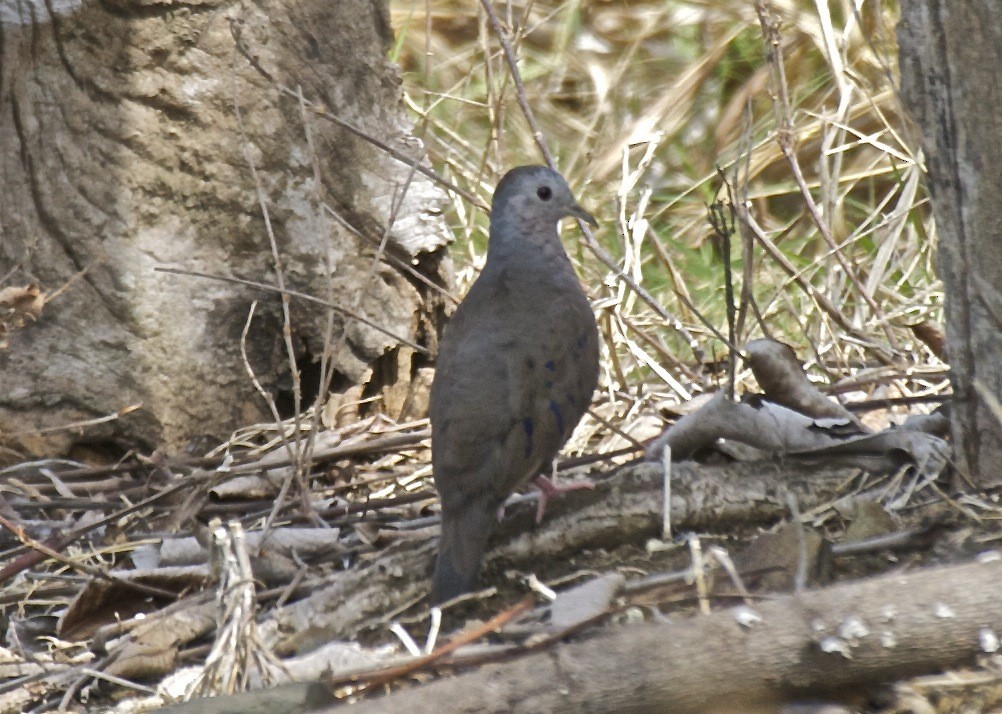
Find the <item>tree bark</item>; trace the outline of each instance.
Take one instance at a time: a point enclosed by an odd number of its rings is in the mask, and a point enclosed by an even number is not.
[[[1002,7],[999,2],[978,1],[960,4],[939,0],[906,0],[898,27],[902,95],[921,131],[938,234],[938,272],[945,286],[947,350],[952,372],[953,392],[952,428],[958,467],[980,486],[1002,485],[1002,362],[997,358],[1002,352],[1002,219],[998,198],[1002,192],[1002,92],[997,69],[1002,63]]]
[[[759,705],[775,712],[779,703],[803,696],[854,694],[900,678],[970,664],[992,646],[991,634],[1002,632],[1002,600],[997,595],[997,584],[1002,578],[1002,561],[925,569],[909,574],[892,574],[795,595],[672,622],[609,628],[584,639],[505,664],[486,665],[473,672],[354,704],[349,710],[354,714],[394,711],[439,712],[447,701],[449,712],[672,712],[676,714],[752,710]],[[749,612],[761,619],[740,624]],[[323,710],[332,714],[343,710],[337,707]]]
[[[441,297],[401,266],[416,264],[437,283],[450,280],[443,246],[449,233],[439,215],[445,196],[431,181],[402,162],[301,104],[286,87],[410,157],[424,157],[401,107],[397,70],[384,57],[392,37],[383,4],[377,0],[164,3],[3,1],[0,7],[0,278],[13,285],[37,283],[51,296],[37,322],[9,335],[9,348],[0,351],[0,439],[23,452],[49,456],[68,451],[75,443],[114,442],[124,447],[182,446],[195,436],[224,437],[240,424],[272,418],[248,379],[239,346],[251,301],[261,300],[247,339],[248,358],[265,387],[273,391],[290,385],[279,296],[232,284],[154,272],[161,265],[276,284],[275,265],[258,191],[263,192],[288,286],[354,310],[396,335],[433,345]],[[334,315],[336,386],[372,382],[371,393],[388,384],[404,395],[423,356],[356,320]],[[328,310],[292,299],[291,328],[301,366],[307,367],[323,350]],[[82,431],[36,431],[111,414],[140,403],[142,408]],[[386,233],[391,259],[376,260],[376,247]],[[397,412],[408,406],[395,397]]]

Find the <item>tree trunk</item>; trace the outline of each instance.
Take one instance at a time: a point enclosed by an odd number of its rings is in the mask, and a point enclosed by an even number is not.
[[[0,355],[0,442],[19,451],[54,456],[82,443],[180,447],[196,436],[226,437],[237,425],[272,418],[249,380],[239,346],[252,301],[261,301],[246,340],[248,361],[265,387],[274,392],[290,385],[279,296],[240,285],[154,271],[161,266],[276,283],[277,275],[261,203],[266,204],[286,283],[291,287],[353,310],[394,335],[432,344],[442,299],[406,267],[416,265],[437,283],[447,282],[450,274],[443,246],[449,234],[439,216],[445,197],[436,185],[408,165],[322,116],[325,110],[409,157],[424,157],[402,110],[397,70],[384,57],[392,36],[381,0],[150,3],[0,1],[0,287],[38,284],[49,297],[37,321],[9,334]],[[396,414],[408,408],[404,395],[424,356],[381,332],[337,312],[334,316],[336,387],[371,382],[371,394],[388,384]],[[324,346],[328,314],[324,307],[292,299],[292,337],[305,377]],[[52,428],[102,417],[141,403],[132,412],[74,432]],[[388,257],[376,262],[377,247],[386,234]],[[305,111],[294,92],[312,103]]]
[[[998,68],[1002,63],[1002,5],[998,2],[949,3],[944,0],[906,0],[898,30],[903,98],[921,129],[939,240],[938,271],[945,285],[947,347],[954,389],[952,424],[958,468],[981,486],[1002,485],[1002,360],[1002,213],[999,209],[999,197],[1002,193],[1002,87],[998,80]]]

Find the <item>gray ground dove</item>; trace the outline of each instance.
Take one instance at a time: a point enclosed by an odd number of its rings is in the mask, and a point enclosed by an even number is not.
[[[442,502],[442,537],[433,579],[432,602],[441,602],[475,588],[489,538],[497,523],[497,511],[508,495],[549,466],[585,412],[597,382],[599,345],[595,317],[558,235],[558,223],[564,217],[575,216],[595,225],[594,219],[578,205],[562,176],[543,166],[523,166],[510,170],[498,184],[492,200],[486,265],[447,325],[441,342],[431,394],[432,456],[434,480]]]

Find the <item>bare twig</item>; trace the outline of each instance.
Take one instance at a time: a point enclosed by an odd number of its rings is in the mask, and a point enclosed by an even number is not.
[[[478,207],[486,212],[490,210],[477,197],[445,179],[421,163],[422,156],[409,156],[395,149],[384,142],[359,128],[352,123],[330,112],[320,104],[301,97],[301,93],[283,85],[261,66],[258,60],[242,42],[241,23],[235,19],[230,19],[230,28],[237,50],[257,72],[282,93],[303,103],[319,116],[339,126],[355,136],[378,148],[392,158],[402,163],[416,166],[415,170],[429,178],[437,184],[467,200],[470,204]]]
[[[898,348],[892,331],[881,310],[852,267],[847,262],[832,234],[829,226],[812,196],[799,164],[794,145],[794,133],[788,87],[782,50],[782,41],[779,31],[779,23],[772,18],[768,0],[756,0],[755,4],[773,73],[776,92],[774,103],[776,118],[776,141],[790,166],[791,171],[814,223],[847,277],[851,280],[857,292],[879,319],[891,350],[897,352]]]
[[[7,529],[25,545],[46,557],[61,563],[73,569],[99,579],[114,583],[124,588],[131,589],[149,595],[173,601],[177,597],[177,593],[143,583],[130,581],[113,576],[104,569],[88,565],[64,556],[44,543],[29,536],[21,526],[0,515],[0,525]],[[0,583],[5,576],[0,573]]]
[[[14,438],[51,433],[56,433],[62,431],[70,431],[81,430],[87,427],[106,423],[118,420],[123,416],[143,407],[141,403],[122,408],[111,414],[91,419],[67,423],[45,428],[2,434],[6,438]]]
[[[201,278],[244,285],[264,291],[281,293],[320,305],[324,306],[362,323],[400,343],[423,354],[429,354],[426,348],[375,323],[355,311],[311,295],[287,288],[283,289],[266,283],[228,276],[216,275],[197,271],[164,267],[154,267],[155,272],[167,273]]]
[[[733,282],[731,266],[731,239],[735,231],[735,211],[734,206],[735,198],[730,192],[730,185],[724,180],[724,185],[728,190],[728,200],[726,205],[718,201],[708,207],[708,217],[710,224],[718,238],[724,275],[725,309],[728,328],[728,375],[726,389],[727,396],[733,399],[735,394],[736,370],[738,354],[736,348],[736,332]]]

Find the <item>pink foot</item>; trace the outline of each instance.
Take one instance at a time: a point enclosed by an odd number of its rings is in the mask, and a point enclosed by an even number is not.
[[[595,485],[591,480],[586,479],[567,484],[558,484],[546,476],[539,475],[535,480],[535,484],[539,492],[539,498],[535,521],[537,525],[541,522],[546,508],[546,504],[549,498],[571,491],[583,489],[594,489]]]

